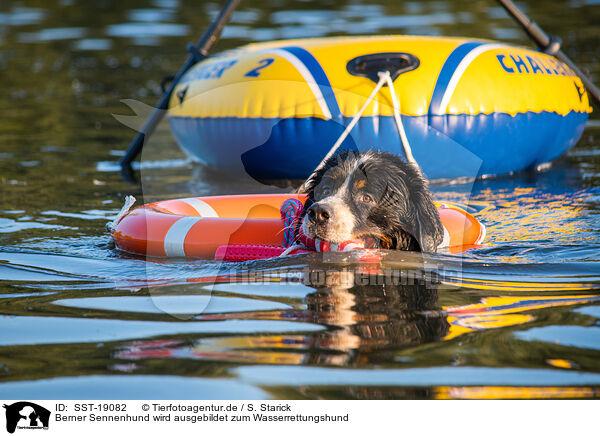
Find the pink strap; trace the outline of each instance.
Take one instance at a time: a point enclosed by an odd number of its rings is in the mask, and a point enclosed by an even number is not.
[[[273,258],[279,256],[285,251],[284,247],[261,245],[240,244],[238,245],[221,245],[216,251],[214,259],[235,262],[240,262],[252,260]],[[297,249],[289,253],[290,254],[308,253],[310,250]]]

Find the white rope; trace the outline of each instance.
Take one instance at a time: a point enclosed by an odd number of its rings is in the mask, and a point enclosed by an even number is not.
[[[401,118],[400,113],[400,103],[397,97],[394,87],[389,71],[379,72],[379,77],[385,79],[389,87],[394,109],[394,116],[396,123],[401,139],[407,161],[412,163],[419,167],[414,157],[407,137],[405,131]]]
[[[375,96],[379,91],[383,85],[385,81],[385,77],[380,77],[380,79],[376,86],[362,107],[357,114],[353,117],[351,121],[327,154],[313,171],[309,177],[298,190],[298,191],[303,193],[304,187],[314,174],[322,168],[327,160],[334,154],[349,134],[361,117],[363,113]]]
[[[116,227],[119,222],[129,211],[135,202],[136,201],[135,197],[131,196],[126,196],[125,201],[123,206],[119,212],[111,222],[106,223],[106,229],[111,233],[113,233]]]
[[[352,119],[344,131],[327,154],[313,171],[309,177],[297,191],[303,193],[305,187],[314,174],[322,168],[326,162],[337,150],[350,133],[361,117],[363,113],[376,95],[380,90],[384,83],[387,82],[390,92],[392,100],[394,113],[394,117],[401,139],[407,161],[414,164],[420,169],[413,155],[400,115],[400,104],[395,92],[391,75],[389,71],[379,71],[378,75],[380,79],[360,110]]]
[[[289,255],[290,252],[301,249],[305,249],[308,247],[306,247],[302,244],[296,244],[289,247],[283,252],[278,256],[280,257]]]

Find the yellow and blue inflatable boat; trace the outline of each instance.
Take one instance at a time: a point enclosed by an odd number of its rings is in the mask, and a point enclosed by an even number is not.
[[[282,41],[252,44],[214,56],[195,65],[182,79],[172,96],[169,111],[170,126],[179,144],[191,157],[217,170],[243,171],[260,180],[306,178],[326,154],[361,108],[369,102],[354,128],[341,145],[342,149],[376,149],[404,154],[395,118],[391,91],[397,96],[400,118],[415,159],[429,178],[434,179],[502,174],[525,169],[555,159],[575,144],[581,135],[591,109],[582,81],[565,65],[553,57],[534,50],[491,41],[435,37],[397,36],[373,36],[369,37],[341,37]],[[377,72],[389,69],[393,80],[392,87],[382,87],[372,100],[368,100],[378,81]]]

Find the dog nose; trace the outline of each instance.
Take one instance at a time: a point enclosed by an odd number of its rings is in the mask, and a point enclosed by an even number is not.
[[[318,204],[314,204],[308,209],[307,213],[310,219],[318,224],[323,224],[328,221],[332,214],[332,210],[329,206],[325,205]]]

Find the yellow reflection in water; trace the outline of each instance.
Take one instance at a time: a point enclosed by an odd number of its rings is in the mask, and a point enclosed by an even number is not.
[[[465,387],[442,386],[433,388],[435,399],[535,399],[588,398],[600,398],[600,389],[592,387],[526,387],[504,386],[485,386]]]
[[[457,286],[464,288],[488,290],[513,291],[576,291],[596,289],[598,284],[572,283],[558,283],[505,281],[500,281],[465,278],[449,278],[443,279],[442,283],[446,285]]]
[[[510,244],[521,242],[537,241],[544,239],[552,240],[556,243],[569,243],[576,239],[593,239],[593,236],[587,237],[581,219],[588,207],[585,201],[586,194],[577,195],[566,198],[564,195],[541,192],[534,188],[516,188],[512,190],[501,190],[497,191],[487,190],[479,192],[474,199],[473,203],[478,203],[477,199],[494,206],[478,213],[478,218],[483,219],[487,228],[487,234],[486,243],[493,245]]]
[[[569,360],[563,359],[548,359],[547,358],[546,363],[555,367],[566,369],[577,369],[578,365],[574,362]]]
[[[522,324],[535,319],[533,315],[522,312],[557,306],[563,306],[586,303],[600,300],[600,296],[580,295],[578,296],[538,296],[516,297],[504,296],[483,298],[480,303],[460,306],[451,306],[443,308],[448,315],[447,319],[450,324],[450,330],[443,339],[447,340],[472,331],[504,327]]]
[[[305,357],[304,353],[285,351],[292,349],[302,349],[307,347],[307,338],[300,335],[293,335],[281,336],[276,335],[272,336],[245,336],[213,338],[202,340],[190,351],[194,357],[205,359],[220,360],[266,364],[298,365],[302,363]]]

